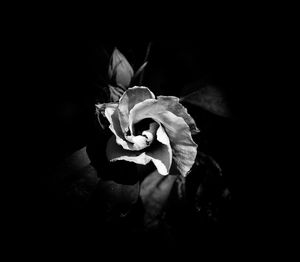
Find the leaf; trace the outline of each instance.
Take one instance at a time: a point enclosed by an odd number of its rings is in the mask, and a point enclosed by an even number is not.
[[[139,194],[139,182],[132,184],[121,184],[116,182],[112,180],[100,180],[93,200],[97,209],[100,209],[106,221],[110,222],[117,219],[121,217],[125,217],[131,210],[132,206],[137,202]]]
[[[92,165],[89,157],[86,151],[86,146],[74,152],[69,156],[65,158],[63,162],[54,169],[44,182],[51,193],[58,198],[60,202],[66,201],[74,207],[82,207],[87,204],[87,202],[95,189],[99,180],[98,175],[96,169]]]
[[[149,42],[148,46],[147,47],[146,54],[144,59],[144,63],[141,67],[140,69],[142,68],[141,72],[139,81],[139,85],[142,85],[144,76],[144,71],[142,67],[147,64],[148,59],[150,52],[152,44],[152,42]]]
[[[178,176],[171,175],[165,176],[160,175],[156,170],[149,175],[145,178],[141,184],[140,192],[140,196],[145,209],[144,219],[144,223],[146,228],[152,228],[158,226],[163,214],[164,207],[166,206],[170,193],[174,183]]]
[[[202,152],[198,151],[196,161],[197,164],[199,165],[199,164],[212,166],[216,171],[215,172],[220,176],[222,176],[222,170],[220,166],[214,158],[209,155],[206,154]]]
[[[118,102],[120,98],[123,94],[125,90],[123,88],[116,86],[108,85],[110,100],[110,101],[114,102]]]
[[[188,103],[202,108],[210,112],[219,116],[226,117],[232,117],[226,98],[224,91],[220,88],[215,86],[210,85],[202,86],[199,82],[195,82],[185,87],[185,89],[190,90],[196,90],[180,98],[180,101],[184,103]]]
[[[198,217],[207,221],[217,222],[223,219],[225,215],[227,204],[228,206],[228,200],[230,200],[231,196],[230,192],[225,182],[225,179],[222,175],[222,170],[217,162],[210,156],[202,152],[198,152],[195,166],[190,174],[187,178],[185,187],[187,199],[193,208],[194,212]]]
[[[135,73],[132,80],[133,81],[142,73],[148,63],[147,61],[143,63]]]
[[[86,147],[84,147],[76,151],[66,158],[64,162],[65,166],[70,170],[68,171],[77,171],[89,165],[91,161],[90,160],[86,151]]]
[[[71,203],[73,207],[82,207],[87,204],[92,194],[96,187],[99,180],[96,169],[93,166],[89,165],[82,169],[77,173],[74,175],[74,179],[72,183],[70,183],[65,192],[67,197]]]

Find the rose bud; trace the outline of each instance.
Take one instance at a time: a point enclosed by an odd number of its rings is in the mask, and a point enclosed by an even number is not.
[[[134,72],[131,66],[123,54],[116,48],[115,48],[112,55],[110,59],[110,63],[108,71],[109,78],[113,81],[113,85],[118,85],[116,86],[120,87],[125,90],[130,84],[132,78],[134,74]]]

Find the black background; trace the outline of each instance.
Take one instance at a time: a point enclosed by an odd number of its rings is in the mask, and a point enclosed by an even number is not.
[[[30,34],[23,35],[20,39],[24,40],[30,38],[29,47],[24,50],[28,62],[29,91],[26,90],[26,110],[21,110],[19,119],[26,145],[22,149],[19,157],[15,157],[17,165],[21,157],[24,183],[21,183],[21,195],[18,199],[16,222],[21,225],[20,234],[22,244],[29,239],[29,231],[34,240],[33,244],[42,249],[51,250],[55,241],[63,252],[86,246],[98,249],[99,241],[92,241],[101,237],[92,234],[84,235],[80,226],[74,231],[74,223],[70,222],[69,228],[63,228],[74,213],[62,214],[64,223],[56,221],[60,211],[45,193],[39,181],[43,174],[48,173],[69,154],[89,141],[90,135],[94,127],[94,103],[101,94],[99,90],[99,72],[106,74],[106,58],[102,51],[103,47],[110,53],[116,45],[129,59],[136,60],[137,66],[145,52],[148,42],[153,42],[148,67],[145,73],[145,84],[150,83],[153,75],[157,75],[163,84],[160,89],[155,85],[153,89],[167,95],[179,95],[182,85],[199,79],[222,86],[230,101],[230,105],[235,117],[234,125],[212,124],[212,137],[217,139],[212,144],[213,150],[218,151],[218,146],[222,145],[220,161],[230,166],[233,171],[233,176],[228,178],[236,199],[235,207],[239,211],[233,212],[233,220],[236,224],[232,229],[232,240],[223,244],[230,252],[236,248],[257,249],[263,244],[266,222],[263,214],[266,210],[265,200],[262,196],[260,181],[265,181],[265,172],[257,168],[260,157],[257,151],[262,150],[259,146],[263,133],[260,127],[263,115],[259,97],[264,91],[261,77],[266,59],[265,32],[252,16],[243,17],[243,12],[238,17],[222,16],[213,13],[199,19],[195,19],[182,23],[182,17],[173,23],[168,20],[167,25],[153,22],[143,24],[137,19],[136,26],[129,26],[123,18],[117,26],[101,19],[88,20],[84,23],[62,18],[48,20],[30,30]],[[73,239],[78,231],[78,242]],[[215,126],[222,129],[213,130]],[[52,213],[49,217],[49,207]],[[54,252],[58,250],[55,244]],[[253,236],[256,244],[252,243]]]

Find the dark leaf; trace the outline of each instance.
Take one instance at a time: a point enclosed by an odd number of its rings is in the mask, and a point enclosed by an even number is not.
[[[212,157],[201,152],[198,152],[196,160],[195,166],[192,171],[187,178],[186,184],[186,188],[187,196],[189,202],[193,208],[195,213],[202,219],[207,219],[205,220],[216,222],[222,219],[222,214],[224,207],[226,207],[225,203],[230,199],[230,192],[226,185],[225,181],[222,175],[222,171],[219,165]]]
[[[93,200],[96,206],[100,211],[102,213],[103,217],[107,222],[111,222],[115,220],[126,216],[131,210],[134,204],[137,202],[139,194],[139,183],[131,184],[132,185],[120,184],[111,180],[100,180],[96,191],[93,197]]]
[[[164,176],[160,175],[156,170],[146,177],[141,184],[140,194],[145,210],[144,221],[146,228],[152,228],[158,226],[163,214],[163,210],[166,204],[168,199],[175,180],[176,180],[177,176],[170,175]]]
[[[142,73],[146,66],[148,62],[146,61],[147,62],[143,63],[135,73],[132,80],[133,81]]]
[[[53,170],[43,183],[47,186],[48,190],[62,202],[67,201],[71,206],[76,207],[81,207],[86,204],[90,197],[92,193],[96,187],[99,180],[96,169],[90,164],[91,162],[88,156],[86,151],[86,147],[84,147],[69,155],[71,156],[66,157],[64,161]]]
[[[86,147],[84,147],[76,151],[66,158],[64,162],[65,167],[69,169],[69,171],[76,171],[81,169],[89,165],[91,161],[90,160],[88,155],[86,151]]]
[[[180,101],[184,103],[188,103],[193,105],[198,106],[210,112],[219,116],[226,117],[232,117],[226,97],[226,95],[221,88],[212,85],[208,85],[202,86],[200,82],[195,82],[185,87],[186,90],[195,90],[180,98]]]
[[[104,219],[108,222],[112,222],[126,216],[131,210],[138,199],[139,185],[139,178],[136,165],[132,162],[122,161],[111,162],[107,160],[106,153],[106,147],[107,141],[111,136],[110,129],[106,134],[105,130],[100,129],[95,139],[88,146],[88,153],[92,161],[92,165],[96,168],[100,180],[96,189],[92,197],[91,204],[96,213],[100,213],[100,219]]]
[[[214,169],[216,174],[220,176],[222,176],[222,170],[220,166],[214,158],[209,155],[206,154],[202,152],[198,151],[195,163],[196,165],[200,165],[201,164]]]
[[[66,195],[69,200],[74,207],[82,207],[87,204],[87,203],[96,187],[99,180],[96,169],[93,166],[89,165],[81,169],[75,176],[73,182],[70,183],[66,190]]]

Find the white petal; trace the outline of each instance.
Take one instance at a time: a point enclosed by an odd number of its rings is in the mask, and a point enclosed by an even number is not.
[[[194,163],[197,153],[197,144],[193,140],[191,136],[190,128],[183,118],[176,115],[169,111],[166,111],[166,107],[162,104],[161,104],[156,100],[152,99],[148,99],[138,104],[130,111],[129,120],[129,125],[132,126],[143,119],[147,118],[151,118],[158,122],[162,124],[170,140],[173,154],[173,159],[176,166],[181,175],[186,176],[190,170]]]
[[[146,153],[147,156],[149,156],[153,163],[156,167],[158,171],[161,175],[168,175],[171,166],[172,156],[172,152],[170,152],[167,146],[162,144],[159,144],[158,142],[158,146],[156,148],[150,147],[150,149],[152,149],[147,152]]]
[[[188,114],[187,110],[183,105],[179,103],[179,98],[174,96],[158,96],[157,99],[158,103],[164,106],[165,106],[166,110],[171,112],[177,116],[180,117],[182,117],[189,126],[192,134],[196,134],[199,132],[200,132],[196,125],[195,121],[194,120],[191,116],[192,115]]]
[[[126,140],[121,129],[118,117],[116,104],[113,104],[113,106],[107,106],[105,109],[105,115],[108,120],[110,124],[109,129],[113,132],[115,136],[116,142],[120,145],[125,149],[130,150],[132,150],[132,147]]]
[[[167,146],[168,153],[169,157],[170,166],[168,168],[168,172],[169,172],[172,162],[172,149],[171,147],[169,138],[164,129],[161,125],[160,125],[158,129],[156,134],[157,138],[158,141],[163,144]]]
[[[132,148],[131,146],[131,150],[135,150],[138,151],[143,149],[147,147],[148,147],[147,140],[148,139],[144,136],[140,135],[136,136],[126,136],[126,138],[129,142],[133,143]]]
[[[116,142],[114,137],[112,136],[109,140],[107,145],[106,152],[108,160],[111,161],[123,160],[133,162],[138,164],[145,165],[152,161],[161,175],[166,175],[169,173],[171,162],[170,152],[167,146],[158,142],[147,149],[150,150],[142,152],[140,151],[133,151],[125,150],[120,146]]]
[[[150,98],[155,98],[154,94],[146,87],[142,86],[135,86],[133,87],[128,89],[121,97],[119,101],[118,111],[121,128],[123,132],[123,133],[127,133],[129,129],[128,120],[129,122],[129,113],[132,108],[138,103]],[[132,129],[131,132],[132,134]]]

